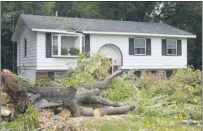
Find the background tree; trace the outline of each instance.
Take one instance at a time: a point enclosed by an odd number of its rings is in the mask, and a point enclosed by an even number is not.
[[[20,13],[30,14],[39,15],[50,15],[53,13],[53,9],[55,6],[55,2],[2,2],[1,14],[2,18],[1,25],[2,23],[2,32],[1,36],[2,40],[1,52],[2,56],[2,63],[1,67],[9,69],[13,71],[13,63],[15,66],[14,70],[16,73],[17,67],[17,61],[16,63],[17,55],[16,57],[17,51],[17,46],[11,42],[11,38],[13,33],[13,21],[16,26],[17,21],[19,17]],[[13,52],[14,54],[14,64],[13,61]],[[14,53],[13,50],[13,46],[14,48]]]
[[[192,65],[196,68],[201,69],[202,63],[202,22],[202,6],[201,2],[175,2],[177,1],[169,2],[146,2],[148,1],[140,2],[142,1],[137,2],[133,1],[125,2],[103,2],[99,1],[95,2],[75,2],[69,1],[71,2],[2,2],[2,16],[8,13],[23,10],[25,14],[44,15],[55,15],[55,11],[58,11],[58,16],[69,17],[96,18],[102,19],[125,20],[129,21],[152,22],[162,22],[190,32],[198,36],[196,39],[188,39],[188,64]],[[12,15],[9,17],[3,17],[2,24],[2,68],[7,68],[12,70],[12,46],[11,37],[13,32],[12,25]],[[19,13],[17,16],[15,13],[14,21],[16,25],[18,17],[19,19]],[[15,49],[15,55],[16,53],[16,46]],[[15,65],[16,67],[16,60]]]

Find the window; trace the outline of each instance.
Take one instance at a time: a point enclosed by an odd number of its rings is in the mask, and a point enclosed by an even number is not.
[[[28,39],[24,38],[24,57],[28,56],[27,55],[27,40]]]
[[[140,77],[141,75],[141,71],[135,71],[134,74],[135,76]]]
[[[173,39],[168,39],[166,40],[167,46],[167,50],[166,53],[167,51],[167,55],[177,55],[177,40]]]
[[[53,36],[53,55],[58,55],[58,36]]]
[[[77,56],[79,54],[80,50],[80,42],[79,37],[71,35],[66,35],[58,34],[56,35],[52,35],[52,48],[53,46],[52,52],[53,56]]]
[[[145,55],[146,53],[146,39],[142,38],[138,38],[134,39],[134,48],[135,52],[134,50],[135,53],[133,54],[138,55]]]

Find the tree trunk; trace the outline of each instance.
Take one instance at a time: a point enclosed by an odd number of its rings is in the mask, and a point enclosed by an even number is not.
[[[37,87],[26,84],[17,79],[11,72],[6,70],[6,72],[3,70],[1,74],[2,76],[2,82],[4,83],[4,87],[6,88],[9,95],[13,100],[17,100],[21,105],[18,104],[16,105],[22,108],[22,110],[16,114],[21,113],[23,113],[27,107],[28,104],[26,103],[28,99],[24,99],[24,98],[28,98],[27,91],[29,92],[30,102],[33,105],[38,108],[41,108],[57,106],[62,106],[67,109],[71,112],[71,116],[98,116],[118,114],[126,113],[132,110],[135,106],[131,104],[122,103],[120,102],[107,100],[99,96],[101,91],[99,90],[106,88],[109,82],[115,77],[121,74],[122,72],[123,71],[118,71],[114,73],[101,82],[94,84],[83,84],[85,85],[77,88],[77,89],[72,86],[66,88],[56,87]],[[79,105],[85,104],[83,103],[98,104],[108,106],[113,106],[111,107],[106,107],[93,110],[93,108],[83,107]]]
[[[99,116],[110,115],[123,114],[128,113],[128,112],[133,110],[135,107],[133,104],[128,104],[130,105],[126,105],[118,107],[109,107],[99,108],[94,110],[94,116],[99,117]]]

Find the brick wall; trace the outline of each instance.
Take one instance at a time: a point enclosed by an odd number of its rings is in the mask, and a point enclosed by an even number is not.
[[[36,80],[45,79],[43,80],[48,80],[48,72],[36,72]]]

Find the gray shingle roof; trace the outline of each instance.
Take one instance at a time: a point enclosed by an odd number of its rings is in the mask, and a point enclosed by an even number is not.
[[[174,27],[170,26],[166,24],[160,23],[137,22],[131,21],[125,21],[111,20],[95,19],[75,18],[65,17],[45,16],[31,15],[21,14],[21,18],[27,23],[30,28],[41,29],[50,29],[65,30],[69,30],[90,31],[111,32],[117,32],[138,33],[142,33],[157,34],[178,35],[195,35],[193,34]]]

